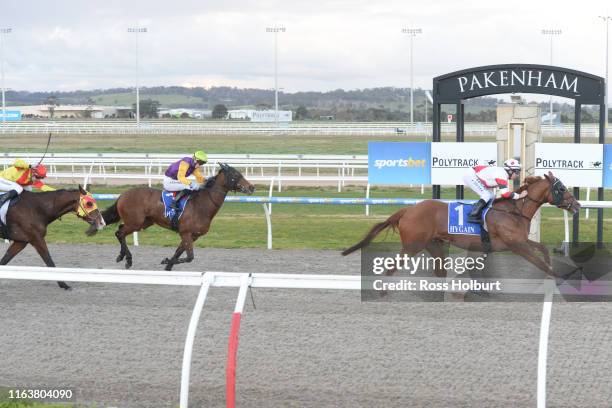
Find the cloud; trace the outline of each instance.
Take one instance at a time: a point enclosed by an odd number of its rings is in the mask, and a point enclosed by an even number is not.
[[[270,88],[274,86],[274,35],[265,31],[266,25],[283,24],[288,30],[278,35],[279,83],[286,91],[348,89],[382,86],[406,87],[410,84],[409,37],[401,32],[401,27],[419,27],[424,31],[413,40],[415,87],[430,88],[433,76],[473,66],[513,62],[549,64],[549,40],[539,32],[543,28],[560,28],[564,33],[554,39],[554,64],[604,75],[604,25],[596,16],[606,12],[598,2],[583,1],[579,7],[569,0],[509,3],[481,0],[462,1],[440,0],[434,2],[341,0],[294,2],[271,0],[237,0],[230,2],[183,0],[171,2],[109,0],[90,4],[72,0],[48,2],[7,0],[3,5],[0,26],[11,26],[14,32],[6,36],[6,83],[8,88],[28,90],[60,90],[133,86],[136,73],[136,35],[127,32],[127,27],[146,26],[149,32],[139,35],[140,84],[148,86],[190,83],[194,86],[228,85],[232,86]]]

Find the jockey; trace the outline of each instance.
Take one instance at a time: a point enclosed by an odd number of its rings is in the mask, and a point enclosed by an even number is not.
[[[204,178],[200,170],[200,166],[207,163],[208,157],[204,151],[196,151],[192,157],[187,156],[169,166],[165,173],[163,181],[163,188],[167,191],[179,191],[172,204],[172,208],[177,209],[181,198],[186,194],[186,190],[194,190],[198,188],[200,184],[204,182]],[[186,178],[193,174],[197,181],[191,182]]]
[[[475,223],[481,223],[481,214],[491,200],[495,198],[494,188],[498,188],[498,194],[503,198],[516,200],[525,197],[527,194],[526,190],[519,194],[509,191],[509,180],[517,180],[520,176],[521,165],[517,159],[508,159],[503,163],[503,167],[489,166],[482,165],[471,168],[464,176],[464,183],[472,189],[481,198],[473,207],[468,217],[468,222]]]
[[[41,182],[47,176],[47,170],[45,166],[40,163],[33,167],[21,159],[16,159],[12,166],[0,172],[0,192],[9,192],[0,197],[0,207],[6,202],[22,193],[24,189],[31,191],[33,187],[42,191],[54,191],[55,189]]]

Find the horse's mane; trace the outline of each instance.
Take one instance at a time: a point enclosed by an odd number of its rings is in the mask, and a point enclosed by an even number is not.
[[[544,180],[544,178],[540,176],[527,176],[524,181],[522,185],[516,190],[517,193],[521,193],[523,191],[527,190],[527,189],[530,185],[542,180]]]

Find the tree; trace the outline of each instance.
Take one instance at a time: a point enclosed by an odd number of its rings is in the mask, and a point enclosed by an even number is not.
[[[307,108],[303,106],[299,106],[296,111],[295,114],[295,119],[298,120],[302,120],[309,119],[310,115],[310,114]]]
[[[141,118],[158,118],[158,109],[160,105],[158,101],[150,99],[140,100],[140,114]],[[136,111],[136,105],[135,102],[132,106],[134,111]]]
[[[214,106],[212,113],[212,118],[215,119],[222,119],[227,117],[228,111],[227,107],[222,104],[218,104]]]

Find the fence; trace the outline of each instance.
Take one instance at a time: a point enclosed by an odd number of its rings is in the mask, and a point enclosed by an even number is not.
[[[279,124],[223,121],[207,121],[159,120],[141,121],[138,128],[135,121],[113,120],[63,120],[51,121],[25,120],[18,122],[7,122],[0,126],[0,133],[19,134],[43,134],[51,132],[58,134],[175,134],[241,135],[245,136],[263,134],[286,135],[329,135],[379,136],[410,135],[427,137],[432,134],[432,123],[387,122],[292,122]],[[497,129],[496,123],[465,123],[465,134],[469,136],[495,136]],[[540,125],[545,136],[574,136],[574,123],[565,123],[551,126],[547,124]],[[584,137],[598,137],[598,124],[585,123],[581,125],[581,132]],[[456,134],[456,123],[442,123],[442,134]]]
[[[333,183],[338,185],[339,192],[347,183],[367,183],[368,155],[284,155],[218,154],[209,156],[209,161],[204,167],[204,174],[209,176],[215,174],[217,163],[225,162],[244,171],[244,176],[255,182],[276,183],[280,192],[283,183],[290,182]],[[160,182],[167,167],[179,157],[188,156],[189,154],[82,154],[56,153],[47,155],[44,162],[48,165],[50,178],[74,181],[80,179],[86,185],[95,180],[121,180],[138,181],[147,180],[149,187],[155,182]],[[4,168],[13,164],[15,157],[31,161],[39,161],[40,153],[4,153],[0,158],[0,165]]]
[[[188,404],[191,361],[194,341],[202,310],[210,287],[240,287],[232,319],[226,369],[226,396],[228,408],[234,408],[235,400],[235,376],[240,320],[248,287],[271,288],[302,289],[361,290],[361,276],[339,275],[318,275],[206,272],[181,272],[137,271],[90,269],[68,268],[57,268],[0,266],[0,279],[88,282],[199,286],[200,290],[195,302],[187,332],[183,356],[180,395],[180,408],[187,408]],[[560,293],[552,280],[506,280],[501,279],[500,283],[504,293],[515,294],[540,294],[544,295],[539,337],[537,383],[537,408],[546,407],[546,385],[547,357],[550,321],[552,309],[553,294]],[[607,295],[612,294],[612,283],[599,281],[598,285]],[[445,278],[427,278],[433,282],[444,282]],[[572,282],[565,282],[568,287],[572,287]],[[404,278],[415,281],[420,278]]]

